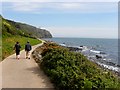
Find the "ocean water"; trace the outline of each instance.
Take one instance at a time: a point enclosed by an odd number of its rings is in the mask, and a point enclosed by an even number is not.
[[[100,60],[102,61],[98,60],[100,61],[99,64],[100,62],[104,63],[109,62],[115,65],[115,66],[118,65],[116,66],[120,65],[120,62],[118,58],[118,40],[116,39],[105,39],[91,38],[51,38],[49,39],[44,39],[46,40],[53,41],[59,44],[63,44],[63,43],[68,46],[77,46],[75,47],[84,46],[89,47],[91,49],[95,51],[100,51],[105,53],[106,57],[103,59]]]

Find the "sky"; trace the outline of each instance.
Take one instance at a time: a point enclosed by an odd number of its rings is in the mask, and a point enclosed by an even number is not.
[[[51,32],[54,37],[73,37],[92,38],[117,38],[118,36],[118,4],[117,0],[114,2],[111,0],[105,2],[101,2],[98,0],[100,2],[95,2],[95,0],[87,2],[87,1],[74,2],[70,0],[70,2],[59,2],[48,0],[44,0],[44,2],[32,1],[24,1],[18,2],[14,1],[10,2],[9,0],[4,1],[6,2],[2,2],[2,9],[1,14],[4,18],[12,20],[29,24],[40,28],[46,29]]]

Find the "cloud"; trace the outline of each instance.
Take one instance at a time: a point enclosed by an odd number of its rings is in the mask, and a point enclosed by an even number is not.
[[[57,0],[3,0],[5,1],[1,1],[4,2],[55,2]]]
[[[100,3],[96,2],[91,3],[89,2],[90,3],[84,2],[80,3],[63,3],[61,4],[61,8],[63,11],[70,10],[67,12],[71,11],[69,12],[73,12],[88,13],[103,13],[101,12],[105,13],[106,11],[106,13],[111,12],[117,12],[118,6],[117,7],[118,4],[117,3],[113,3],[99,2]]]
[[[4,0],[1,2],[118,2],[120,0],[58,0],[60,1],[56,0]]]
[[[100,3],[101,2],[97,3],[99,2],[90,3],[89,1],[89,3],[85,2],[87,3],[83,2],[79,3],[73,2],[59,2],[61,3],[55,2],[10,2],[6,4],[5,2],[6,5],[3,5],[3,7],[9,10],[18,11],[18,12],[22,12],[39,13],[37,14],[42,13],[97,13],[95,12],[99,13],[104,12],[104,13],[111,12],[117,12],[118,7],[116,6],[119,4],[115,3],[105,3],[107,2],[103,3],[104,2]]]
[[[28,12],[34,11],[40,8],[40,5],[36,3],[27,2],[21,3],[23,2],[15,2],[17,3],[12,3],[11,8],[12,9],[16,11],[23,11],[21,12],[26,11],[30,11]]]
[[[80,8],[80,4],[78,3],[62,3],[61,6],[61,8],[68,9],[76,9]]]

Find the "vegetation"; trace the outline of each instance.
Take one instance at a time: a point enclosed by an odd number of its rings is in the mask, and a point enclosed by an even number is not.
[[[0,62],[2,59],[2,19],[0,15]]]
[[[19,35],[27,37],[40,38],[51,38],[52,36],[49,31],[48,31],[44,29],[40,29],[30,25],[16,22],[2,18],[2,35],[5,36],[11,36],[11,34],[14,35]]]
[[[22,28],[21,25],[23,24],[15,22],[8,20],[5,19],[0,16],[1,18],[0,17],[1,21],[0,22],[2,29],[1,28],[2,32],[1,30],[2,34],[1,42],[2,44],[0,45],[2,45],[2,49],[0,53],[0,56],[2,53],[2,60],[8,56],[16,52],[13,50],[14,46],[17,41],[20,42],[21,48],[22,46],[21,50],[24,49],[24,46],[28,40],[31,44],[31,45],[35,45],[39,43],[41,43],[41,41],[36,39],[37,37],[32,36],[35,34],[33,33],[34,34],[30,34],[29,29],[28,31]],[[27,24],[26,27],[28,27]],[[1,59],[1,55],[0,57]],[[1,47],[0,48],[1,50]]]
[[[31,38],[20,36],[12,36],[10,37],[6,37],[2,38],[3,42],[2,43],[3,47],[2,45],[2,54],[3,58],[2,56],[3,59],[12,54],[16,52],[13,50],[14,46],[17,41],[19,42],[21,46],[21,50],[25,48],[24,47],[27,41],[28,41],[32,44],[30,45],[35,45],[39,43],[41,43],[41,41],[33,38]]]
[[[0,62],[2,59],[2,38],[0,36]]]
[[[42,48],[42,54],[41,52],[42,58],[40,66],[44,71],[50,78],[51,80],[55,85],[56,89],[61,90],[77,90],[81,88],[119,88],[120,90],[120,82],[117,77],[110,72],[102,69],[96,64],[88,60],[86,57],[79,53],[71,52],[68,49],[64,48],[52,43],[47,43],[49,44],[46,44],[42,47],[37,49],[38,53]]]

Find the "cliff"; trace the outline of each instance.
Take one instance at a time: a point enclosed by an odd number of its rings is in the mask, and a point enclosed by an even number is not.
[[[37,27],[22,23],[9,20],[2,18],[2,35],[4,36],[8,35],[6,36],[14,35],[18,35],[27,37],[40,38],[52,38],[52,36],[50,32],[44,29],[37,28]]]

